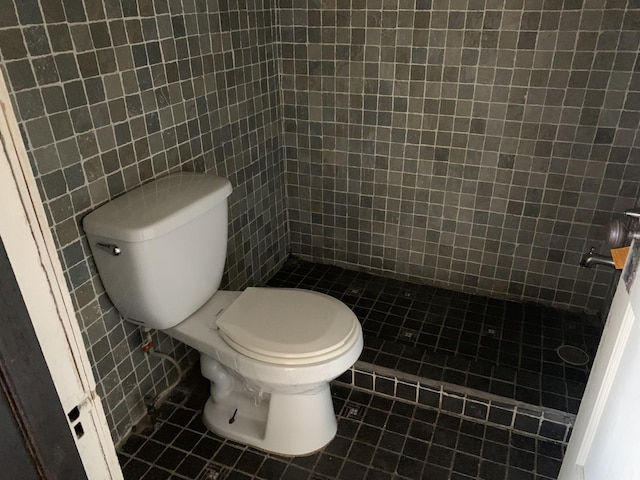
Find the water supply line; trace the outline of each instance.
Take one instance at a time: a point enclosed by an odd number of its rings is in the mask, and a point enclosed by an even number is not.
[[[148,410],[156,410],[159,403],[165,396],[179,384],[182,376],[182,369],[177,361],[166,353],[160,352],[155,350],[150,328],[145,327],[142,331],[146,334],[143,344],[141,345],[142,351],[150,356],[165,360],[171,363],[177,370],[177,379],[157,395],[151,401],[147,402],[147,406]]]

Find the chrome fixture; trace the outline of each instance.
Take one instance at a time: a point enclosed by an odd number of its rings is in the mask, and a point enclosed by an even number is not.
[[[621,247],[635,239],[640,239],[640,232],[636,231],[630,231],[621,220],[613,220],[607,225],[606,232],[607,242],[610,247],[615,248]]]
[[[637,219],[640,219],[640,208],[635,208],[633,209],[629,209],[624,212],[627,216]]]
[[[640,239],[640,231],[631,230],[625,226],[624,222],[620,220],[613,220],[606,226],[606,232],[607,242],[610,247],[615,248],[621,247],[628,244],[633,240]],[[640,209],[630,209],[625,211],[625,215],[634,219],[640,219]]]
[[[615,264],[612,258],[601,254],[595,253],[595,247],[592,247],[589,252],[585,253],[582,258],[580,262],[580,266],[584,268],[591,268],[598,265],[604,265],[615,269]]]
[[[117,245],[111,244],[99,243],[95,243],[96,247],[109,253],[112,255],[117,256],[121,254],[121,249]]]

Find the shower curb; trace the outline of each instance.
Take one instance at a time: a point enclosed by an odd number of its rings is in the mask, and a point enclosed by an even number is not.
[[[359,361],[335,381],[349,386],[440,410],[472,420],[484,422],[503,428],[510,429],[516,432],[566,445],[569,439],[575,420],[575,415],[545,407],[533,405],[474,389],[404,373],[393,369],[377,366],[367,362]]]

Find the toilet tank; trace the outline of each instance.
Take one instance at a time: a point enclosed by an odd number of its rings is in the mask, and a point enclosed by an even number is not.
[[[89,214],[82,221],[100,277],[111,300],[123,317],[130,321],[150,328],[165,329],[176,325],[200,308],[218,289],[223,273],[226,254],[228,224],[227,199],[232,189],[228,179],[210,175],[183,172],[164,177],[123,194]]]

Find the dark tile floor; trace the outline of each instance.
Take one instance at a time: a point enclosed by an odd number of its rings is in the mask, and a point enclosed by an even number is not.
[[[269,282],[268,286],[306,288],[334,296],[352,308],[362,323],[365,337],[365,348],[361,360],[414,375],[469,387],[535,405],[576,414],[591,364],[579,367],[566,364],[557,356],[556,349],[563,344],[579,347],[593,359],[600,339],[602,328],[598,317],[566,312],[538,305],[483,297],[390,279],[365,273],[349,271],[338,267],[316,264],[291,258]]]
[[[160,408],[156,429],[147,428],[131,434],[119,451],[119,457],[126,480],[235,480],[268,479],[297,480],[361,479],[498,480],[547,480],[556,478],[564,451],[561,445],[485,424],[460,418],[441,411],[350,388],[341,383],[332,385],[335,409],[338,413],[338,434],[332,442],[319,452],[307,457],[287,458],[261,452],[218,437],[207,431],[201,420],[202,407],[208,395],[208,384],[195,368]]]

